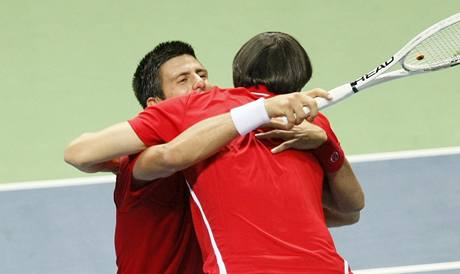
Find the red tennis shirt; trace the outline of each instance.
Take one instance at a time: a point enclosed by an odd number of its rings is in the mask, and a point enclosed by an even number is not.
[[[288,150],[278,154],[272,154],[270,150],[276,144],[255,139],[254,131],[244,136],[237,137],[212,157],[183,171],[189,184],[192,197],[192,215],[198,239],[204,259],[204,272],[209,273],[277,273],[281,274],[294,273],[310,273],[333,274],[349,273],[346,262],[338,254],[326,224],[322,206],[322,194],[323,172],[317,160],[311,153],[304,151]],[[216,87],[206,93],[194,93],[181,97],[173,98],[148,108],[129,122],[135,132],[147,146],[168,142],[192,125],[203,119],[230,111],[230,109],[255,100],[261,97],[269,97],[274,95],[261,86],[250,90],[243,88],[220,89]],[[327,119],[322,115],[317,119]]]
[[[133,155],[122,159],[119,173],[117,177],[114,197],[116,208],[115,246],[118,270],[117,274],[198,274],[202,273],[203,261],[194,230],[188,201],[189,193],[182,174],[175,174],[170,177],[150,182],[142,187],[136,188],[133,184],[132,170],[137,156]]]

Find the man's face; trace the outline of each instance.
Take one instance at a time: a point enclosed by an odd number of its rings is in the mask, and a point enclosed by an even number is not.
[[[201,91],[207,90],[212,87],[208,82],[208,72],[193,56],[187,55],[182,55],[172,58],[163,64],[160,69],[160,77],[162,85],[162,89],[166,98],[166,99],[187,94],[192,90]]]

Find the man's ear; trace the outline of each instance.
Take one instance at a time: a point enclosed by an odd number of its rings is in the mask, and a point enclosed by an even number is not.
[[[157,104],[163,100],[158,97],[149,97],[147,100],[147,106],[152,106],[156,104]]]

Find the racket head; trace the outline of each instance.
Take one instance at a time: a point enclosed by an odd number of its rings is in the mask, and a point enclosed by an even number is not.
[[[401,60],[401,65],[405,70],[410,72],[431,71],[454,66],[460,64],[460,12],[434,25],[420,34],[420,35],[413,39],[413,42],[405,55]]]

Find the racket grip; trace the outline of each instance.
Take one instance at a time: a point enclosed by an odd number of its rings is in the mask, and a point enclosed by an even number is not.
[[[320,110],[324,108],[328,105],[330,101],[321,97],[317,97],[315,98],[314,98],[317,104],[319,110]],[[306,114],[308,115],[310,111],[310,109],[308,107],[304,106],[303,109],[305,113]]]
[[[319,110],[321,110],[325,108],[333,105],[354,94],[351,85],[348,83],[337,87],[329,91],[329,95],[333,98],[329,100],[319,97],[314,98],[317,104]],[[310,109],[308,107],[304,106],[303,108],[304,112],[308,115],[310,113]],[[286,122],[287,124],[287,118],[285,117],[281,117],[285,124]]]
[[[303,109],[303,110],[307,116],[310,112],[310,109],[308,107],[304,106]],[[285,124],[289,123],[288,122],[287,117],[285,116],[281,116],[283,117],[279,117],[283,122]]]

